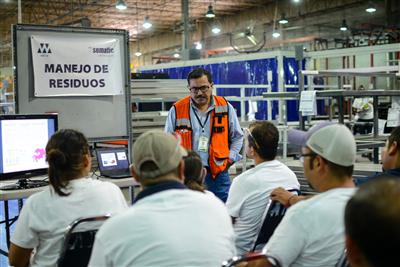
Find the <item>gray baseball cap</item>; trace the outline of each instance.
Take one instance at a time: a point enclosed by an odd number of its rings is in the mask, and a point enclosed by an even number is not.
[[[319,155],[329,161],[341,166],[350,166],[354,165],[356,157],[356,143],[353,135],[349,129],[345,125],[339,124],[334,124],[321,128],[313,133],[306,142],[306,146]]]
[[[179,164],[183,157],[187,155],[186,151],[180,144],[180,140],[178,137],[160,130],[151,130],[141,135],[135,142],[133,146],[133,165],[135,168],[137,173],[143,178],[154,178],[168,173],[176,168]],[[151,162],[155,164],[156,168],[150,171],[143,171],[142,167],[145,162]]]

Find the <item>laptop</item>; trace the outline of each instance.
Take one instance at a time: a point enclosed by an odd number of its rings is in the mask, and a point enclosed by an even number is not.
[[[96,153],[100,174],[103,176],[111,178],[121,178],[132,177],[129,169],[129,162],[127,150],[126,148],[96,148]]]

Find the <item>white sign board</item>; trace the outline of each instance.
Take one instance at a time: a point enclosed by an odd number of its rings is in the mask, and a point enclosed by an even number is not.
[[[303,116],[306,116],[317,115],[316,96],[316,91],[312,90],[313,91],[301,91],[299,110],[300,111],[301,111]]]
[[[400,125],[400,109],[394,108],[389,108],[388,111],[387,123],[387,127],[396,127]]]
[[[72,39],[67,37],[39,35],[32,35],[30,36],[34,78],[34,96],[39,97],[64,96],[88,96],[111,95],[119,95],[123,94],[124,88],[119,40],[114,38],[94,37],[84,37],[77,39]]]

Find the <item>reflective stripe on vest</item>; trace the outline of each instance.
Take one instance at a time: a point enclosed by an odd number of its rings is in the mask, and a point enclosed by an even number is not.
[[[191,128],[191,124],[189,119],[183,118],[179,119],[177,119],[176,122],[176,127],[184,127]]]
[[[215,106],[215,113],[227,113],[228,111],[228,107],[227,105],[225,106]]]

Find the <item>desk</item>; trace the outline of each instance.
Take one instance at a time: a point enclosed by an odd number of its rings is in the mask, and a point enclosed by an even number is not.
[[[42,187],[38,187],[29,189],[13,190],[0,190],[0,201],[3,201],[26,198],[38,192],[41,192],[49,186],[44,186]],[[114,179],[99,176],[99,180],[103,181],[107,181],[113,183],[121,188],[126,188],[128,187],[133,189],[141,185],[133,179],[133,177]],[[12,184],[17,182],[17,180],[9,180],[1,183],[0,182],[1,186],[8,184]],[[134,198],[134,192],[132,189],[131,194],[131,204]],[[35,178],[30,178],[35,181]],[[36,179],[40,181],[40,178]]]
[[[6,241],[8,249],[10,245],[10,228],[13,223],[15,223],[19,216],[16,216],[10,219],[9,214],[8,200],[18,200],[19,210],[21,210],[22,206],[22,199],[30,196],[34,194],[42,191],[48,188],[48,186],[43,186],[29,189],[13,190],[0,190],[0,201],[4,201],[4,214],[5,220],[0,222],[0,224],[5,223]],[[106,181],[113,183],[121,188],[129,188],[130,192],[130,200],[133,204],[134,196],[134,188],[141,185],[131,177],[128,178],[114,179],[102,177],[100,175],[99,180]],[[8,184],[16,183],[18,180],[10,180],[1,183],[1,186]],[[0,254],[5,256],[9,256],[7,252],[0,249]],[[33,180],[40,180],[44,178],[42,177],[40,178],[30,178]],[[94,180],[95,178],[92,176]]]

